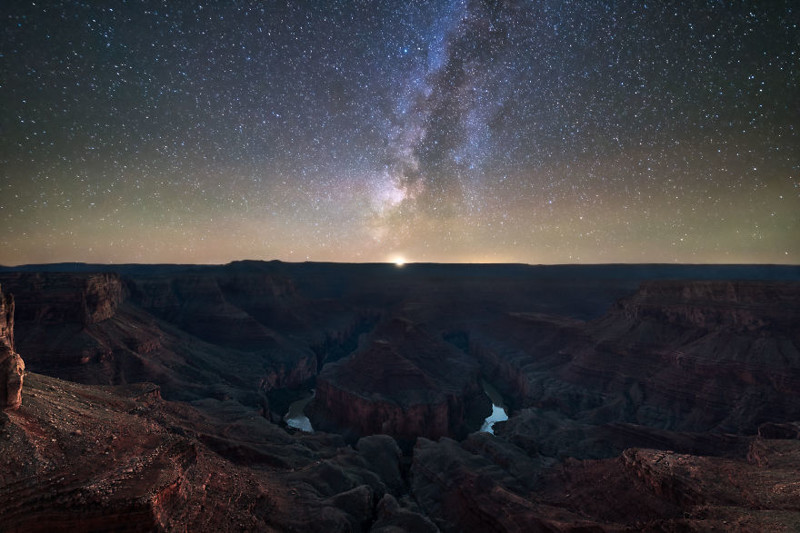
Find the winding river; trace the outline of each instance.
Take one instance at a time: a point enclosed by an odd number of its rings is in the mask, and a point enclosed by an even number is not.
[[[486,394],[492,402],[492,414],[486,418],[480,430],[481,431],[494,434],[493,427],[494,423],[508,420],[508,415],[504,405],[502,397],[496,389],[492,385],[485,381],[482,381],[483,388]]]
[[[483,390],[492,402],[492,413],[485,420],[479,431],[487,432],[493,434],[493,423],[508,420],[508,415],[502,397],[496,389],[486,381],[482,381]],[[288,411],[284,417],[284,420],[288,426],[309,433],[313,433],[314,431],[310,421],[303,411],[306,406],[314,397],[314,392],[312,389],[311,394],[296,401],[290,404]]]
[[[287,414],[284,416],[284,420],[288,426],[305,432],[312,433],[314,432],[313,428],[309,419],[304,413],[304,408],[314,397],[314,392],[312,388],[311,394],[290,404]]]

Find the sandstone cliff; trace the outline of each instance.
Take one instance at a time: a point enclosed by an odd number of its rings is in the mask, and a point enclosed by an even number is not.
[[[800,322],[800,285],[796,283],[769,283],[749,281],[649,281],[642,284],[639,290],[630,297],[620,300],[611,313],[635,320],[647,320],[707,329],[723,328],[743,332],[765,331],[769,333],[792,333],[791,329]]]
[[[699,432],[707,431],[754,434],[762,423],[800,420],[800,284],[793,282],[668,281],[644,283],[638,292],[620,300],[603,316],[587,323],[527,313],[511,313],[469,329],[469,350],[481,363],[482,370],[520,414],[496,428],[498,433],[526,448],[557,456],[575,454],[581,457],[609,457],[621,452],[630,438],[614,436],[600,426],[621,423],[674,431]]]
[[[478,365],[462,353],[413,322],[398,317],[381,324],[360,349],[342,360],[326,365],[318,377],[316,397],[311,408],[317,409],[316,420],[323,425],[330,418],[342,429],[353,431],[358,435],[387,434],[404,439],[413,439],[418,436],[436,438],[463,433],[470,402],[485,399],[478,384]]]
[[[304,383],[316,373],[317,357],[309,347],[274,331],[228,301],[216,278],[212,276],[159,276],[133,280],[110,273],[17,272],[0,274],[4,287],[12,289],[17,298],[16,341],[20,350],[31,355],[27,362],[30,369],[87,384],[118,384],[145,381],[158,382],[167,398],[192,399],[207,397],[239,399],[249,405],[258,406],[264,404],[263,391]],[[266,289],[255,295],[254,300],[272,289]]]
[[[3,274],[3,281],[6,286],[13,288],[17,305],[17,321],[34,321],[47,324],[68,321],[86,326],[99,323],[112,317],[125,298],[125,287],[119,275],[111,273],[82,274],[64,273],[34,273],[20,272]]]
[[[22,402],[22,389],[25,372],[25,366],[22,359],[14,350],[14,317],[15,305],[12,295],[4,295],[0,286],[0,409],[18,409]]]

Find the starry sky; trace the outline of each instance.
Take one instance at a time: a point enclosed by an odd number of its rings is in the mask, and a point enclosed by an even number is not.
[[[0,265],[64,261],[222,263],[243,258],[294,261],[397,261],[567,263],[650,262],[717,263],[800,263],[800,7],[794,1],[752,1],[512,0],[252,2],[114,1],[4,1],[0,3]]]

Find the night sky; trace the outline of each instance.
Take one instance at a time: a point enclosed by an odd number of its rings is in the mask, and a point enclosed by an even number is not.
[[[3,0],[0,51],[0,264],[66,261],[220,263],[243,258],[297,261],[394,261],[569,263],[646,262],[721,263],[800,263],[800,5],[792,1],[577,1],[217,2],[20,2]]]

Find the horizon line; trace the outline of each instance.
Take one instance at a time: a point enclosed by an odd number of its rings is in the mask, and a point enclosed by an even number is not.
[[[291,261],[279,259],[236,259],[223,263],[210,262],[206,263],[162,262],[97,262],[75,261],[61,261],[38,263],[24,263],[13,265],[0,264],[0,268],[9,269],[28,267],[69,265],[98,266],[108,267],[119,266],[226,266],[238,263],[279,263],[292,265],[315,264],[338,265],[384,265],[402,268],[415,265],[437,265],[452,266],[456,265],[491,266],[569,267],[580,266],[635,266],[639,265],[658,266],[750,266],[757,267],[761,266],[800,267],[800,263],[787,263],[707,262],[610,262],[584,263],[580,262],[572,263],[530,263],[513,261],[509,262],[497,262],[483,261],[477,262],[455,261],[451,262],[425,261],[404,261],[400,263],[391,260],[381,261],[351,261],[315,260]]]

